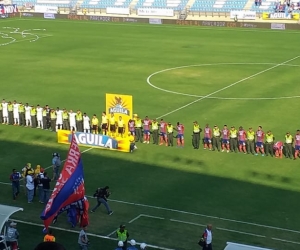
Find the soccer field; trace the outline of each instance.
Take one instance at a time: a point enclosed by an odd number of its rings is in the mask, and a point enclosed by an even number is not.
[[[300,32],[232,29],[173,26],[155,26],[136,24],[105,23],[77,21],[5,19],[0,21],[0,62],[1,74],[0,97],[11,101],[15,100],[34,105],[38,104],[75,110],[79,109],[91,116],[95,113],[100,117],[105,107],[105,93],[132,94],[134,111],[142,117],[162,118],[174,124],[179,121],[185,125],[185,148],[137,144],[138,150],[131,154],[95,149],[81,148],[85,177],[85,184],[91,207],[97,202],[91,197],[98,186],[109,185],[112,192],[110,204],[114,214],[108,217],[103,206],[90,216],[91,250],[112,250],[116,245],[114,232],[121,223],[125,223],[130,234],[137,242],[145,242],[154,248],[184,250],[200,249],[197,243],[207,223],[212,223],[214,228],[214,250],[224,249],[227,241],[283,250],[299,250],[300,220],[298,216],[300,181],[299,160],[281,159],[232,153],[213,152],[201,149],[195,151],[191,144],[193,123],[196,119],[202,128],[208,123],[212,126],[217,124],[220,128],[224,125],[256,129],[260,124],[264,131],[272,130],[276,140],[284,140],[285,133],[289,131],[294,135],[299,126],[297,111],[300,97],[299,83],[300,61],[299,41]],[[43,222],[38,218],[44,206],[36,201],[28,205],[23,192],[15,203],[12,200],[8,175],[14,167],[20,171],[25,163],[39,164],[46,168],[51,165],[52,152],[59,152],[64,160],[68,150],[68,145],[57,144],[56,134],[37,129],[0,125],[0,186],[0,203],[23,207],[24,211],[15,215],[14,219],[20,221],[20,248],[30,249],[42,238],[41,227],[35,226]],[[77,249],[77,228],[70,232],[64,232],[59,229],[70,229],[65,215],[61,215],[54,229],[57,240],[70,249]],[[31,234],[35,235],[33,240],[28,239]]]

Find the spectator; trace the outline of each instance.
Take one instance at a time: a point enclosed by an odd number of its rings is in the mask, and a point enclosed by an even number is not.
[[[39,244],[33,249],[36,250],[66,250],[61,244],[54,242],[43,242]]]
[[[44,242],[55,242],[56,239],[55,238],[53,234],[51,229],[49,229],[48,232],[44,237]]]
[[[88,248],[89,242],[86,232],[87,228],[85,225],[80,232],[79,235],[78,242],[80,249],[81,250],[87,250]]]
[[[13,200],[16,200],[16,198],[20,192],[20,180],[21,176],[19,172],[16,171],[16,169],[13,169],[13,171],[11,175],[10,174],[10,179],[12,184],[13,198]]]
[[[35,186],[34,193],[34,197],[36,194],[36,187],[38,188],[38,192],[39,200],[40,203],[43,203],[42,198],[43,200],[43,184],[41,183],[41,179],[45,178],[44,177],[43,172],[44,172],[43,167],[42,169],[40,165],[37,165],[36,169],[35,170],[35,177],[36,177],[34,181]]]
[[[7,242],[9,243],[10,247],[11,250],[16,250],[18,249],[18,245],[19,233],[16,228],[17,224],[18,223],[12,222],[11,222],[8,228],[7,233]]]
[[[128,247],[127,250],[137,250],[136,246],[135,248],[136,244],[136,241],[133,239],[132,238],[129,242],[131,246]]]
[[[26,177],[26,183],[27,195],[28,203],[32,203],[33,202],[34,192],[34,179],[35,179],[34,175],[34,171],[29,171],[27,176]]]
[[[51,180],[48,176],[47,172],[44,172],[44,178],[41,179],[42,186],[43,190],[43,194],[41,202],[42,201],[43,203],[47,203],[50,197],[50,184]]]

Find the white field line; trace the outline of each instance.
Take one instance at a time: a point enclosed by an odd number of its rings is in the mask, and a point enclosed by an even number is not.
[[[52,37],[54,35],[42,35],[44,36],[40,36],[36,39],[32,38],[30,38],[19,40],[12,42],[11,42],[5,46],[10,45],[11,45],[15,43],[20,43],[21,42],[35,40],[35,41],[41,39],[39,38],[43,38]]]
[[[270,238],[273,240],[284,242],[289,243],[296,244],[300,245],[300,242],[291,241],[277,238]]]
[[[164,69],[153,73],[147,77],[147,83],[152,87],[161,91],[168,93],[185,96],[191,97],[195,97],[200,98],[205,96],[202,95],[198,95],[179,92],[174,91],[165,89],[157,86],[152,83],[150,81],[152,77],[158,74],[163,73],[169,71],[180,69],[196,67],[218,66],[221,65],[277,65],[277,63],[213,63],[209,64],[205,64],[187,65],[170,68]],[[210,99],[227,100],[270,100],[287,99],[300,98],[300,96],[291,96],[271,97],[263,97],[257,98],[251,97],[247,98],[247,97],[243,98],[243,97],[238,98],[222,97],[208,96],[210,97],[206,97]],[[300,67],[300,65],[288,64],[284,64],[284,66],[293,67]]]
[[[250,225],[258,227],[267,228],[276,230],[280,231],[284,231],[293,233],[300,234],[300,231],[284,228],[272,226],[256,223],[249,222],[237,220],[226,218],[208,215],[191,212],[173,209],[155,206],[151,205],[136,203],[118,200],[110,199],[108,200],[112,202],[124,204],[137,206],[149,208],[166,211],[177,213],[190,215],[220,220],[227,221],[240,224]],[[0,184],[7,185],[11,185],[11,183],[4,182],[0,182]],[[89,195],[85,196],[89,198],[95,198],[92,196],[87,196]],[[24,185],[19,185],[22,186]]]
[[[250,225],[258,227],[267,228],[276,230],[289,232],[293,233],[300,234],[300,231],[284,228],[283,228],[272,226],[256,223],[249,222],[237,220],[226,218],[208,215],[191,212],[173,209],[155,206],[151,205],[136,203],[118,200],[114,200],[110,199],[108,200],[112,202],[124,204],[137,206],[167,211],[177,213],[190,215],[220,220],[227,221],[240,224]],[[0,184],[7,185],[11,185],[11,183],[1,182],[0,183]],[[87,196],[89,195],[85,196],[89,198],[95,198],[92,196]],[[19,185],[22,186],[24,185]]]
[[[166,116],[176,112],[185,108],[189,106],[207,98],[222,91],[230,88],[238,84],[254,77],[262,74],[287,63],[297,59],[300,57],[300,55],[283,62],[275,65],[271,67],[254,74],[235,82],[227,86],[213,92],[207,95],[193,101],[176,109],[158,117],[156,118],[158,119]]]
[[[129,224],[130,222],[130,224],[139,219],[142,215],[143,214],[141,214],[137,216],[128,222]]]
[[[92,149],[94,148],[89,148],[85,150],[80,153],[82,154],[91,150]],[[49,166],[43,169],[46,170],[52,167],[52,165]],[[65,159],[61,161],[62,163],[66,161],[66,159]],[[0,182],[0,184],[5,184],[2,182]],[[23,178],[19,179],[22,180],[23,180]]]
[[[117,229],[107,235],[107,237],[109,237],[116,233],[119,228],[117,228]]]
[[[266,236],[262,235],[255,234],[241,231],[233,230],[224,228],[216,227],[217,230],[227,231],[230,232],[242,234],[247,235],[253,236],[257,237],[266,238]]]
[[[226,231],[242,234],[254,236],[259,237],[265,238],[266,236],[250,233],[245,232],[241,231],[239,231],[228,229],[217,227],[216,228],[216,229]],[[198,226],[205,227],[206,225],[190,222],[173,219],[170,219],[170,221],[175,222],[186,224],[188,224]]]
[[[196,223],[184,221],[174,219],[170,219],[170,221],[175,222],[177,222],[187,224],[193,225],[197,226],[206,227],[207,225]]]
[[[130,224],[142,217],[152,218],[156,219],[160,219],[162,220],[165,218],[154,216],[143,214],[141,214],[137,216],[128,222]],[[108,237],[114,234],[115,234],[118,229],[117,227],[117,229],[107,235]]]
[[[154,216],[143,214],[142,213],[140,217],[144,217],[156,219],[164,220],[166,218]]]
[[[194,29],[205,30],[224,31],[222,32],[230,31],[245,32],[274,33],[295,34],[299,34],[300,32],[298,31],[290,31],[284,30],[286,31],[278,30],[272,30],[253,28],[249,29],[237,28],[236,29],[223,27],[222,28],[216,27],[193,26],[181,25],[173,25],[175,24],[169,25],[166,24],[162,25],[155,25],[126,23],[109,22],[93,21],[87,20],[89,21],[81,20],[83,21],[77,20],[57,20],[56,18],[55,23],[71,23],[69,22],[75,23],[86,24],[101,25],[122,26],[130,26],[148,28],[157,29],[155,28],[185,29]],[[43,22],[49,22],[49,20],[37,19],[39,20],[33,19],[25,19],[19,18],[21,19],[14,19],[12,20],[21,21]],[[123,17],[119,18],[123,20]]]
[[[118,240],[116,238],[112,238],[107,236],[100,235],[89,233],[86,234],[89,236],[94,237],[111,240],[116,241]],[[13,220],[13,221],[24,224],[36,226],[43,227],[45,226],[42,224],[35,223],[19,220]],[[61,231],[69,232],[79,234],[79,231],[68,229],[57,227],[51,226],[50,228]],[[162,250],[175,250],[173,249],[167,248],[154,245],[147,244],[149,247]],[[138,242],[137,242],[138,245],[142,244]]]

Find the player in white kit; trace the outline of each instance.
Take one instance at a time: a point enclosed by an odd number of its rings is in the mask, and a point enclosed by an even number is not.
[[[28,104],[27,102],[25,105],[25,122],[26,120],[25,125],[26,123],[25,127],[32,126],[31,119],[31,108]]]
[[[90,133],[90,118],[88,117],[86,113],[84,113],[83,118],[83,132],[88,133]]]
[[[13,111],[14,125],[18,125],[18,126],[20,125],[19,116],[19,106],[20,104],[16,102],[16,99],[13,103]]]
[[[38,104],[36,109],[37,111],[37,128],[43,128],[43,108],[39,105]]]
[[[76,125],[76,113],[74,112],[72,111],[74,110],[70,110],[69,115],[70,130],[72,131],[76,131],[77,130]]]
[[[4,100],[6,99],[3,99],[2,104],[2,109],[3,123],[1,124],[7,124],[8,126],[8,103]]]
[[[57,118],[56,116],[56,130],[60,129],[58,130],[62,129],[63,125],[63,119],[62,115],[63,111],[58,108],[60,107],[57,107],[56,114]]]

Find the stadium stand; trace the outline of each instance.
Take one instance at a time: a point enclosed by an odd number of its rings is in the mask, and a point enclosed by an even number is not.
[[[292,12],[290,11],[299,12],[300,5],[300,1],[298,0],[290,0],[289,4],[288,2],[287,2],[272,0],[263,0],[259,2],[257,1],[253,2],[253,4],[251,10],[258,12],[285,12],[286,10],[286,8],[288,8],[287,11]],[[291,6],[289,7],[288,5],[287,7],[287,3]]]
[[[120,7],[124,8],[125,7],[129,7],[129,5],[131,2],[131,0],[84,0],[82,4],[81,3],[81,8],[90,8],[103,9],[109,7]]]
[[[191,6],[190,10],[193,11],[199,11],[218,12],[228,12],[232,10],[243,10],[248,1],[246,0],[239,0],[235,1],[231,0],[196,0],[194,4]]]
[[[31,5],[32,6],[37,5],[54,6],[65,8],[70,8],[68,7],[76,5],[77,1],[78,0],[13,0],[13,3],[18,5],[19,6],[27,6]]]
[[[188,1],[189,0],[139,0],[136,5],[135,8],[157,8],[162,8],[166,9],[168,8],[176,10],[180,10],[184,9]]]

